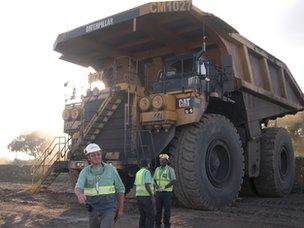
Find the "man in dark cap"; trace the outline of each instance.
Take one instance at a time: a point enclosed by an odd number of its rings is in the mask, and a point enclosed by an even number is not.
[[[154,206],[153,206],[155,201],[154,197],[153,184],[153,179],[151,173],[148,168],[148,163],[145,159],[140,162],[140,169],[136,174],[135,182],[134,184],[136,187],[136,194],[138,207],[140,214],[139,224],[139,228],[154,228],[154,218],[155,220]]]

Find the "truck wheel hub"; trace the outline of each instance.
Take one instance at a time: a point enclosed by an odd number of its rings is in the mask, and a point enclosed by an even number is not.
[[[209,179],[213,186],[218,187],[219,187],[223,186],[226,182],[229,176],[230,172],[230,159],[228,147],[225,142],[224,142],[220,140],[214,140],[210,145],[208,148],[206,156],[206,172]]]
[[[286,148],[283,146],[280,152],[279,163],[279,172],[282,179],[286,176],[288,168],[288,156]]]

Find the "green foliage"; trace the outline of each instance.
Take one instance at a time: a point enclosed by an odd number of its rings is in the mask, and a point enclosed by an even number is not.
[[[14,139],[8,146],[9,151],[14,152],[24,152],[31,156],[35,157],[36,158],[39,154],[43,152],[50,143],[50,141],[53,137],[49,134],[43,131],[32,131],[34,132],[25,133],[21,134]]]

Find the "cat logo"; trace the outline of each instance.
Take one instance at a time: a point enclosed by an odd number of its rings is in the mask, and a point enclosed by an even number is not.
[[[183,108],[191,106],[190,105],[190,99],[192,98],[189,97],[187,98],[181,98],[177,100],[177,104],[179,108]]]

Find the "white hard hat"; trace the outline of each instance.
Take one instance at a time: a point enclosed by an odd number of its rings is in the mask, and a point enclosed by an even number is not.
[[[159,157],[161,159],[165,159],[169,160],[169,155],[165,154],[160,154]]]
[[[88,144],[84,150],[85,155],[87,155],[94,152],[101,151],[101,149],[98,145],[94,143],[89,143],[91,144]]]

